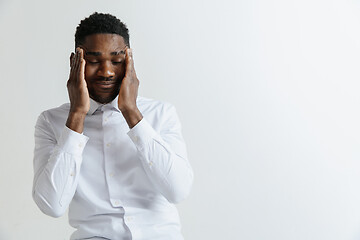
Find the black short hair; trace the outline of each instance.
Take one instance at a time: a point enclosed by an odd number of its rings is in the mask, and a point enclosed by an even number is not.
[[[95,12],[88,17],[82,20],[76,29],[75,36],[75,47],[76,47],[84,43],[85,37],[89,35],[101,33],[116,34],[120,35],[124,40],[125,44],[130,48],[129,37],[129,32],[127,26],[117,18],[111,14],[107,14]]]

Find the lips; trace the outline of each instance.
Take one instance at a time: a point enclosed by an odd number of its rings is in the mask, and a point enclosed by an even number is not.
[[[96,88],[100,91],[103,92],[107,92],[111,91],[110,92],[114,91],[114,89],[116,86],[116,81],[96,81],[95,84]]]
[[[116,82],[114,81],[96,81],[96,83],[94,83],[100,86],[105,86],[103,87],[112,86],[116,84]]]

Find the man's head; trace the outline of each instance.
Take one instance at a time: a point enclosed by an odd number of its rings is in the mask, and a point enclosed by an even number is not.
[[[126,45],[130,48],[129,36],[129,32],[127,26],[113,15],[94,12],[93,14],[81,21],[76,30],[75,37],[75,48],[84,43],[85,37],[90,35],[97,34],[115,34],[119,35],[123,38]]]
[[[75,46],[83,49],[85,62],[85,78],[90,97],[96,101],[102,103],[107,103],[113,100],[118,95],[121,83],[125,75],[125,49],[129,47],[129,37],[128,30],[125,24],[115,17],[109,14],[94,13],[86,19],[82,20],[76,30],[75,37]]]

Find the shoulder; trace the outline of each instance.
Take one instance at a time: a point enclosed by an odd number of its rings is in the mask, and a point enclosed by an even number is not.
[[[152,126],[156,130],[160,131],[164,129],[168,129],[172,126],[178,126],[179,122],[175,107],[171,103],[152,99],[143,97],[137,97],[137,104],[140,111],[144,117]]]
[[[137,104],[140,110],[144,112],[150,112],[154,113],[156,112],[161,113],[165,113],[171,111],[175,111],[175,107],[170,103],[165,101],[162,101],[144,97],[139,96],[137,99]]]
[[[70,103],[64,103],[58,107],[52,108],[44,111],[39,115],[39,119],[44,119],[42,120],[50,121],[53,119],[57,119],[67,117],[70,107]]]

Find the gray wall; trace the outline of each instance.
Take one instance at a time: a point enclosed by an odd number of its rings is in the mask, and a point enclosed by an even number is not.
[[[66,216],[56,219],[43,215],[31,199],[33,135],[35,121],[40,112],[68,101],[66,86],[69,69],[69,56],[73,48],[73,34],[79,21],[95,11],[113,13],[126,22],[130,30],[136,69],[141,82],[140,95],[170,102],[176,106],[183,125],[183,133],[187,143],[191,163],[195,171],[195,180],[191,196],[178,206],[183,224],[183,233],[187,240],[241,239],[246,240],[349,240],[360,239],[360,150],[359,78],[360,54],[360,4],[354,0],[303,0],[175,1],[164,0],[150,1],[44,1],[19,1],[1,0],[0,5],[1,130],[0,173],[0,239],[8,240],[29,239],[46,239],[59,240],[68,239],[73,230],[68,225]]]

